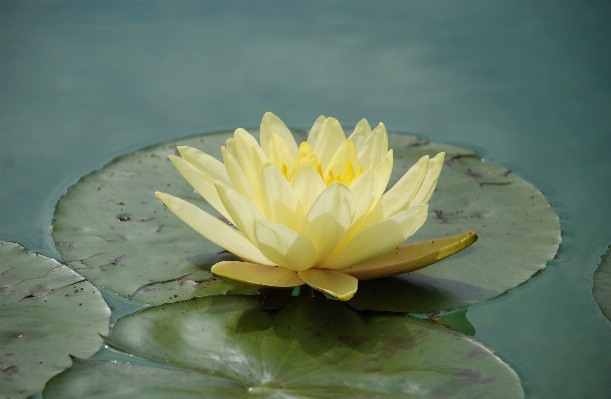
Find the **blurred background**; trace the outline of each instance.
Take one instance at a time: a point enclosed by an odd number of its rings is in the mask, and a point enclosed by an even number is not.
[[[611,323],[602,315],[591,294],[592,274],[611,239],[611,5],[608,1],[300,1],[1,1],[0,9],[0,239],[19,242],[32,250],[55,256],[49,227],[55,204],[70,184],[117,156],[151,144],[197,133],[240,127],[257,127],[265,110],[275,112],[291,127],[308,128],[319,114],[336,117],[346,126],[353,126],[364,116],[372,125],[383,121],[390,131],[415,133],[431,140],[459,144],[478,150],[486,160],[506,166],[542,190],[561,217],[564,240],[558,256],[541,274],[505,295],[470,308],[467,316],[476,329],[476,338],[494,349],[520,375],[528,398],[605,398],[611,390]]]

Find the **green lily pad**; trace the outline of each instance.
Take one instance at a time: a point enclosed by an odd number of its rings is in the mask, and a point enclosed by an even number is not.
[[[72,186],[58,203],[54,217],[54,237],[57,249],[66,263],[96,285],[103,286],[125,297],[149,304],[167,303],[199,296],[226,294],[257,294],[258,288],[238,285],[212,276],[209,270],[212,265],[223,260],[236,258],[190,229],[155,198],[154,191],[161,189],[178,194],[214,215],[221,216],[193,190],[168,160],[167,155],[176,154],[176,144],[183,144],[204,148],[214,148],[220,158],[220,149],[229,134],[216,134],[189,138],[170,143],[152,146],[118,158],[102,168],[82,178],[76,185]]]
[[[182,371],[100,362],[75,361],[74,368],[48,382],[44,392],[45,399],[72,397],[133,397],[135,389],[149,397],[193,398],[198,397],[233,398],[361,398],[382,397],[523,398],[523,392],[517,375],[485,347],[461,335],[407,315],[356,312],[344,303],[318,298],[294,297],[279,311],[261,311],[260,297],[235,295],[200,298],[153,307],[119,320],[107,339],[108,343],[122,350],[168,365],[179,367]]]
[[[213,263],[233,257],[188,227],[153,197],[154,190],[163,190],[195,204],[217,216],[221,216],[192,190],[167,159],[167,155],[176,153],[176,144],[197,147],[220,159],[220,148],[233,132],[223,132],[182,139],[146,148],[116,159],[103,168],[84,177],[66,193],[57,206],[54,223],[54,238],[62,259],[97,285],[104,286],[120,294],[145,303],[159,304],[201,296],[224,294],[257,294],[257,288],[237,285],[214,277],[208,272]],[[435,193],[430,202],[430,215],[424,226],[410,241],[415,241],[453,235],[468,230],[474,230],[480,238],[473,246],[443,261],[413,273],[392,278],[359,282],[359,291],[350,303],[358,309],[425,312],[462,307],[493,297],[524,282],[555,256],[560,240],[559,219],[538,189],[501,166],[483,162],[474,151],[457,146],[433,143],[408,134],[389,134],[389,146],[394,149],[394,167],[389,188],[422,155],[446,151],[446,162]],[[295,131],[296,140],[304,140],[305,132]]]
[[[457,146],[435,143],[405,135],[389,135],[389,146],[394,149],[395,164],[389,185],[394,184],[406,169],[424,154],[433,155],[441,151],[446,151],[446,160],[435,192],[430,201],[429,216],[426,222],[409,241],[417,241],[452,235],[468,230],[476,231],[479,240],[470,247],[440,262],[415,272],[394,277],[359,282],[359,289],[350,304],[357,309],[422,312],[463,307],[494,297],[526,281],[536,272],[545,267],[548,261],[554,258],[561,240],[559,218],[541,192],[526,181],[505,168],[484,161],[473,151]]]
[[[47,379],[69,367],[71,363],[69,355],[87,357],[95,353],[103,344],[99,334],[108,334],[110,310],[98,290],[77,273],[53,259],[26,250],[18,244],[0,241],[0,384],[3,398],[25,398],[41,390]]]
[[[593,276],[593,294],[604,315],[611,321],[611,250],[607,249],[606,253],[604,254],[598,267]]]

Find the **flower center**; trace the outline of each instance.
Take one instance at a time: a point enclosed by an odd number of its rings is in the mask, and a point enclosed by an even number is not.
[[[364,173],[364,169],[361,165],[356,172],[350,161],[344,158],[345,165],[345,169],[342,171],[330,169],[326,175],[323,173],[322,166],[320,162],[316,165],[316,170],[327,186],[334,182],[340,182],[348,186],[357,178]],[[281,166],[281,171],[285,178],[290,182],[298,169],[298,166],[289,172],[287,165],[283,163]]]

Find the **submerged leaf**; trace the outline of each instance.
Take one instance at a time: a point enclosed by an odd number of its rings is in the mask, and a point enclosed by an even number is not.
[[[611,250],[607,249],[606,253],[604,254],[598,267],[593,276],[593,294],[604,315],[611,321]]]

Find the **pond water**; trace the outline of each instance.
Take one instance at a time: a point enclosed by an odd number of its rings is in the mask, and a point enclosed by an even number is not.
[[[265,1],[225,2],[73,2],[5,1],[0,4],[1,98],[0,125],[0,239],[20,242],[29,249],[57,257],[49,227],[56,202],[70,185],[115,157],[140,147],[196,133],[231,128],[257,126],[265,110],[278,114],[289,126],[307,128],[319,114],[334,116],[348,126],[365,117],[373,124],[382,120],[391,131],[415,133],[435,141],[458,144],[478,150],[486,160],[506,166],[542,190],[561,218],[563,242],[557,258],[540,274],[506,294],[470,308],[466,315],[476,330],[475,337],[492,348],[520,375],[528,398],[604,398],[611,389],[611,322],[604,318],[592,296],[592,274],[611,239],[611,157],[611,6],[605,2],[406,2],[402,1],[270,2]]]

